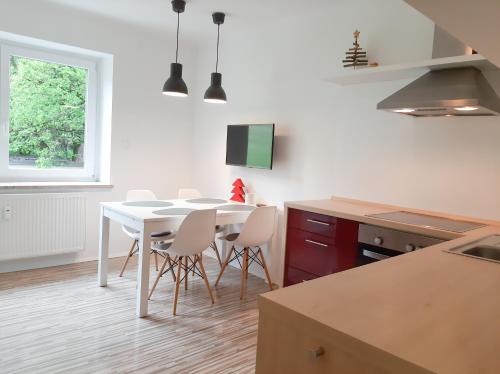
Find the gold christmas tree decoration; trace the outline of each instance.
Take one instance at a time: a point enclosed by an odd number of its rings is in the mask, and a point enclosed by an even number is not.
[[[349,49],[346,53],[346,57],[342,62],[344,63],[344,67],[353,67],[355,70],[357,66],[364,66],[368,65],[368,61],[366,58],[366,53],[359,45],[359,37],[360,33],[357,29],[353,34],[355,40],[353,44],[354,47]]]

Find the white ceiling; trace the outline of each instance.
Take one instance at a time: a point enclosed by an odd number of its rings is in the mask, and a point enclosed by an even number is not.
[[[181,32],[195,37],[204,36],[206,32],[213,31],[214,26],[211,19],[211,14],[215,11],[222,11],[227,14],[226,23],[228,28],[235,30],[247,29],[272,22],[277,19],[298,15],[341,0],[187,0],[186,12],[181,15]],[[171,6],[171,0],[44,0],[49,2],[96,14],[129,23],[158,30],[175,30],[176,24],[176,18]]]

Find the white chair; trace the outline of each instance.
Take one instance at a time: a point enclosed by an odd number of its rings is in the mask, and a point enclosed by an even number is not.
[[[232,233],[223,238],[232,244],[232,246],[223,264],[220,272],[214,286],[217,286],[228,264],[236,259],[242,268],[241,280],[240,299],[243,299],[246,289],[246,284],[249,266],[254,262],[261,266],[264,270],[269,286],[272,291],[272,283],[261,248],[261,246],[270,241],[274,233],[275,223],[276,207],[272,206],[267,206],[263,207],[259,207],[252,211],[243,226],[241,233]]]
[[[202,261],[201,253],[209,246],[213,239],[215,233],[216,209],[208,209],[194,211],[188,214],[181,224],[173,241],[166,243],[157,243],[153,244],[152,249],[165,255],[165,260],[150,292],[148,299],[151,297],[161,277],[167,272],[172,270],[177,265],[176,284],[173,311],[173,315],[176,316],[177,304],[180,284],[184,279],[186,291],[188,288],[188,275],[192,271],[203,279],[213,305],[214,301]],[[184,275],[181,279],[181,273],[184,269]],[[169,264],[169,268],[165,270],[167,264]]]
[[[202,198],[202,195],[199,190],[192,188],[180,188],[178,191],[178,199],[182,199],[184,200]],[[222,263],[218,248],[216,242],[217,239],[220,239],[220,237],[214,237],[213,242],[208,246],[215,251],[216,257],[220,267],[222,267]],[[224,231],[224,227],[220,225],[216,225],[215,230],[215,235],[222,234]]]
[[[220,267],[222,268],[222,262],[216,241],[218,239],[222,239],[224,233],[225,227],[221,225],[216,225],[215,228],[215,236],[212,242],[209,247],[213,249],[216,255],[216,257]]]
[[[122,231],[131,238],[133,239],[133,242],[129,252],[120,272],[119,276],[122,277],[125,270],[130,259],[134,254],[138,252],[138,244],[140,237],[140,232],[127,226],[122,225]],[[129,190],[126,196],[126,200],[131,202],[136,201],[150,201],[157,200],[157,198],[153,192],[149,190]],[[160,241],[164,241],[173,239],[174,235],[172,232],[168,231],[162,232],[153,232],[151,235],[151,240],[155,242]],[[155,264],[156,269],[158,272],[158,263],[157,254],[154,250],[150,252],[154,254]]]
[[[200,198],[203,196],[202,195],[199,190],[191,188],[180,188],[178,191],[178,199],[193,199]]]

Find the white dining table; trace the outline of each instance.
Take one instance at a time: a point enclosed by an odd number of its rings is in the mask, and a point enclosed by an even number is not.
[[[111,220],[136,230],[140,232],[137,280],[136,313],[137,317],[144,317],[148,315],[148,300],[150,269],[150,259],[151,233],[159,231],[176,231],[189,211],[196,210],[217,208],[216,225],[243,224],[255,206],[231,202],[221,199],[201,198],[203,199],[177,200],[164,200],[137,202],[100,202],[100,230],[98,276],[98,284],[102,287],[107,287],[110,221]]]

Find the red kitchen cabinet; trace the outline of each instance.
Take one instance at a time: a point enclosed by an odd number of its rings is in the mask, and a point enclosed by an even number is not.
[[[356,266],[358,231],[358,223],[353,221],[305,211],[289,208],[287,226],[285,263],[284,286],[287,286],[326,275],[349,269]]]
[[[294,209],[288,209],[288,228],[293,228],[329,237],[332,237],[335,231],[337,222],[337,218],[320,214]]]
[[[328,237],[319,235],[305,231],[289,228],[287,231],[287,259],[288,266],[321,276],[331,274],[334,270],[336,266],[336,251],[333,237]]]
[[[293,267],[287,267],[285,273],[286,273],[284,286],[286,287],[287,286],[318,278],[318,276],[295,268]]]

